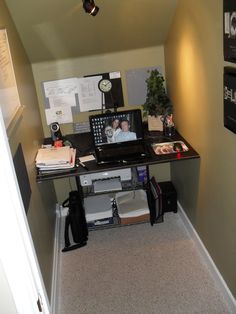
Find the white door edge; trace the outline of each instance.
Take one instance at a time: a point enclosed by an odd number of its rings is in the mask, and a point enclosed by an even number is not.
[[[40,297],[42,306],[44,314],[50,313],[50,308],[44,284],[36,255],[23,204],[16,176],[5,128],[1,110],[0,111],[0,196],[0,206],[1,210],[0,229],[0,258],[8,281],[18,314],[30,314],[39,313],[37,302]]]

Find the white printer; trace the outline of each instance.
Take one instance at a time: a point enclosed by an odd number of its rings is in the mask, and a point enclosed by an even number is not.
[[[89,186],[94,184],[94,181],[108,179],[119,178],[120,181],[127,181],[131,180],[132,176],[131,175],[131,168],[124,168],[126,169],[113,170],[109,171],[99,172],[88,174],[86,174],[80,175],[80,182],[81,186]]]

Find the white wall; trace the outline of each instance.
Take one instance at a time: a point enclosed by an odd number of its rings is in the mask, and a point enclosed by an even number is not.
[[[0,294],[1,298],[0,305],[0,313],[5,314],[17,314],[17,312],[13,298],[7,279],[5,275],[5,272],[2,265],[1,260],[0,261]]]

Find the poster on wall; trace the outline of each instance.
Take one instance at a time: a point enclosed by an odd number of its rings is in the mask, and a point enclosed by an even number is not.
[[[224,126],[233,132],[236,133],[236,70],[235,68],[225,67],[224,70]]]
[[[224,22],[224,60],[227,61],[236,63],[236,1],[234,0],[224,0],[224,14],[223,18]]]
[[[7,130],[13,122],[13,120],[17,120],[17,115],[23,108],[20,102],[13,65],[7,33],[7,29],[0,29],[0,105],[3,115],[5,126]]]

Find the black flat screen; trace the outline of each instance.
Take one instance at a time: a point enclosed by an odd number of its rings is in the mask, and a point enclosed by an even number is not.
[[[123,142],[134,141],[138,141],[143,139],[143,132],[142,123],[141,110],[137,109],[138,110],[132,110],[119,112],[109,113],[94,115],[89,117],[90,123],[91,131],[93,138],[95,147],[99,146],[119,143]]]

